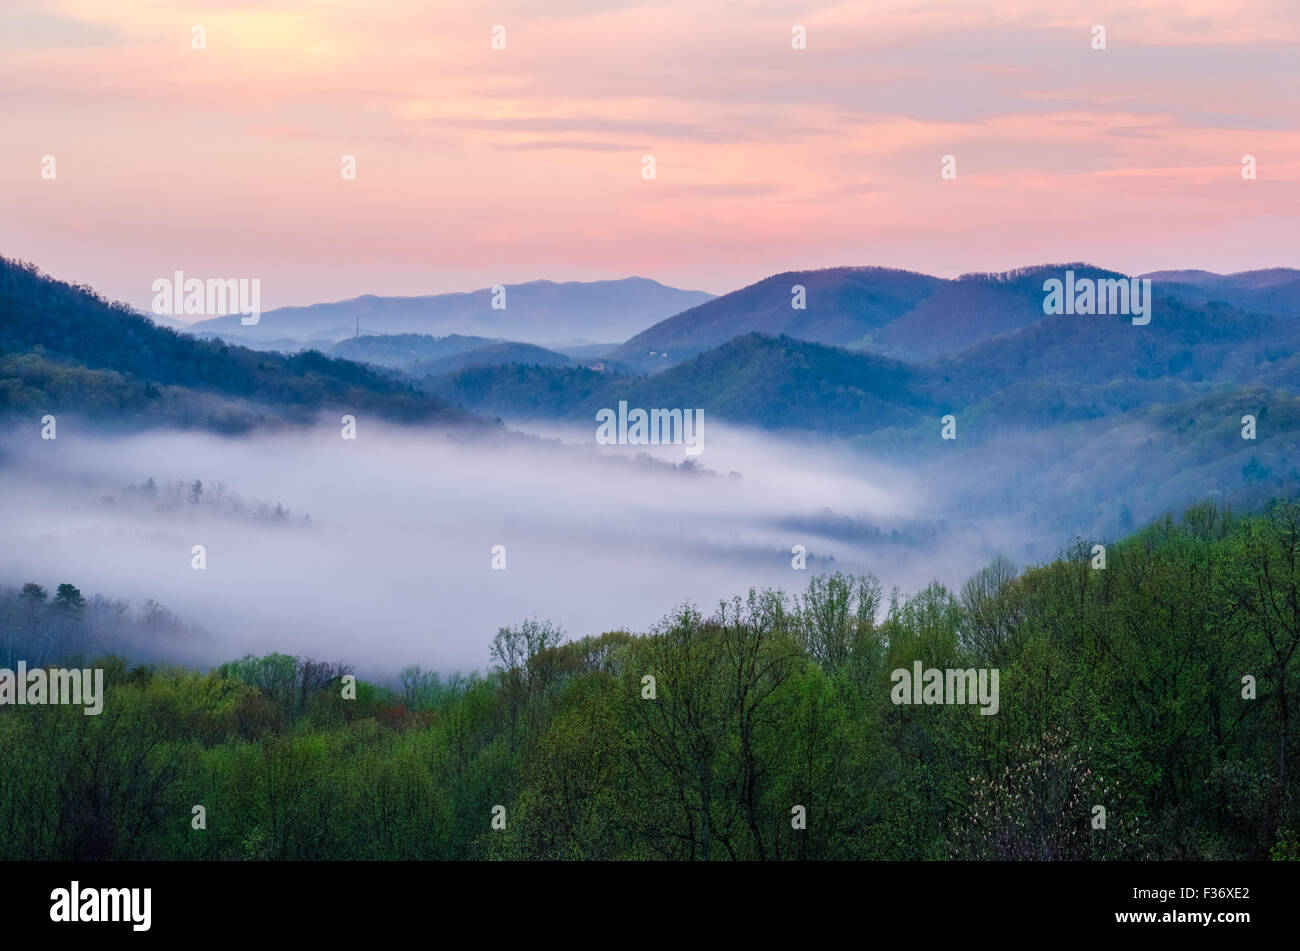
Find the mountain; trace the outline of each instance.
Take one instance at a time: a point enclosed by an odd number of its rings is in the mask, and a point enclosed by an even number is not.
[[[1172,270],[1153,272],[1141,276],[1153,280],[1153,287],[1162,294],[1195,303],[1224,302],[1247,312],[1266,313],[1295,318],[1300,316],[1300,270],[1289,268],[1273,268],[1233,273],[1226,275],[1200,270]]]
[[[682,361],[743,334],[785,335],[823,344],[846,345],[857,341],[907,313],[943,285],[944,280],[908,271],[869,267],[843,267],[823,270],[784,272],[684,311],[647,328],[608,355],[611,361],[644,371],[655,370]],[[794,308],[794,285],[805,288],[804,310]]]
[[[1289,268],[1271,268],[1232,273],[1227,275],[1198,269],[1172,270],[1149,272],[1139,276],[1161,282],[1188,284],[1212,290],[1219,289],[1260,289],[1293,283],[1300,279],[1300,270]]]
[[[550,348],[554,350],[581,362],[594,361],[602,361],[611,352],[618,347],[620,343],[595,343],[575,342],[568,344],[556,344]]]
[[[414,333],[437,336],[456,334],[509,339],[538,344],[624,339],[658,320],[712,299],[709,293],[676,289],[648,279],[635,277],[620,280],[557,283],[545,280],[505,286],[504,309],[493,309],[493,293],[490,288],[470,292],[411,297],[380,297],[369,295],[345,301],[274,309],[262,314],[257,325],[244,326],[237,314],[200,321],[191,332],[216,334],[231,341],[322,338],[337,340],[354,335],[358,319],[362,331],[368,334]]]
[[[223,343],[233,343],[253,350],[286,353],[296,353],[308,350],[317,350],[324,353],[330,352],[335,342],[333,337],[303,339],[286,337],[267,339],[244,338],[239,340],[228,340],[224,335],[208,332],[192,333],[195,338]],[[159,319],[153,315],[147,315],[155,320]]]
[[[1144,328],[1110,318],[1052,317],[959,354],[912,365],[875,354],[750,333],[649,377],[603,374],[590,369],[513,366],[480,367],[424,379],[426,391],[512,423],[542,418],[566,421],[595,433],[597,411],[604,408],[704,409],[706,435],[720,422],[794,435],[830,437],[915,475],[916,483],[945,498],[944,505],[996,520],[1026,518],[1037,524],[1085,526],[1097,531],[1186,504],[1188,499],[1211,495],[1230,505],[1255,505],[1300,491],[1300,377],[1292,375],[1289,390],[1262,380],[1297,361],[1266,359],[1276,323],[1247,334],[1250,319],[1220,304],[1197,310],[1186,304],[1186,313],[1163,313],[1170,328],[1163,336],[1137,335],[1156,326],[1162,311]],[[1242,439],[1242,416],[1258,419],[1257,439]],[[955,416],[955,440],[942,439],[943,416]],[[1197,338],[1206,366],[1197,370]]]
[[[952,354],[1043,321],[1044,283],[1072,269],[1078,279],[1121,279],[1126,275],[1083,262],[1034,266],[1002,273],[975,273],[948,280],[911,272],[876,268],[841,268],[781,273],[668,318],[636,335],[605,357],[611,366],[636,372],[658,372],[742,334],[754,332],[876,352],[905,361],[922,361]],[[1148,274],[1154,299],[1201,305],[1222,302],[1244,313],[1300,318],[1300,270],[1277,268],[1229,275],[1198,271],[1165,271]],[[806,310],[796,310],[791,306],[793,285],[806,287]]]
[[[458,371],[425,377],[418,384],[423,391],[476,413],[501,416],[512,421],[582,419],[595,412],[594,407],[606,405],[613,383],[641,379],[634,377],[613,376],[585,367],[546,367],[516,363],[469,367]]]
[[[1063,279],[1067,270],[1073,270],[1078,278],[1122,278],[1120,273],[1081,263],[1036,266],[998,274],[970,274],[949,280],[908,271],[864,267],[792,272],[776,275],[669,318],[643,331],[609,354],[610,362],[641,372],[656,372],[747,332],[787,336],[816,343],[870,350],[902,360],[921,360],[961,350],[993,337],[1020,329],[1043,318],[1044,282],[1050,278]],[[793,285],[806,288],[806,310],[791,307]]]
[[[490,338],[454,334],[443,337],[420,334],[395,334],[391,335],[368,335],[343,339],[332,345],[328,351],[332,356],[397,369],[406,369],[423,360],[433,360],[468,352],[501,342]]]
[[[851,436],[911,425],[951,412],[964,414],[972,439],[1006,428],[1041,430],[1058,424],[1143,413],[1156,404],[1173,405],[1245,386],[1300,396],[1300,320],[1263,314],[1248,314],[1223,303],[1195,304],[1175,298],[1154,296],[1150,324],[1136,325],[1123,316],[1047,316],[1037,303],[1038,316],[1024,327],[992,336],[962,350],[918,361],[901,361],[873,352],[826,346],[789,337],[747,333],[649,376],[549,368],[486,368],[425,378],[421,386],[445,399],[511,420],[532,417],[587,420],[599,409],[627,399],[629,406],[703,408],[707,415],[738,424]],[[987,301],[989,293],[1025,300],[1054,268],[1031,273],[950,282]],[[982,334],[1007,325],[986,322]]]
[[[454,354],[432,359],[418,361],[407,369],[408,374],[414,376],[441,374],[475,366],[489,366],[507,364],[521,364],[545,367],[563,367],[576,365],[576,361],[561,353],[531,344],[505,341]]]
[[[523,418],[560,418],[575,421],[594,420],[595,411],[626,401],[631,408],[703,408],[707,418],[719,418],[735,424],[774,429],[804,430],[846,436],[888,428],[912,426],[936,410],[927,372],[884,357],[782,337],[752,333],[740,337],[650,377],[604,374],[591,369],[514,366],[481,367],[424,379],[424,390],[481,412]]]
[[[612,382],[606,391],[609,407],[626,398],[630,406],[704,408],[707,413],[737,424],[773,429],[809,430],[838,436],[913,425],[936,409],[925,372],[892,359],[799,340],[751,333],[730,341],[691,360],[651,377]]]
[[[950,281],[902,271],[846,268],[784,274],[682,312],[640,334],[595,368],[579,366],[567,355],[526,343],[472,335],[370,335],[341,341],[326,355],[262,353],[165,329],[88,291],[51,280],[30,267],[4,262],[0,272],[0,408],[88,407],[104,415],[236,428],[261,418],[304,419],[320,409],[345,406],[397,419],[450,419],[449,402],[509,419],[592,420],[596,410],[617,405],[703,409],[712,418],[768,429],[799,430],[850,438],[932,424],[941,414],[961,413],[966,438],[978,440],[999,429],[1034,429],[1145,414],[1155,405],[1177,406],[1250,387],[1290,398],[1300,395],[1300,320],[1283,314],[1253,312],[1221,301],[1190,301],[1185,291],[1289,293],[1291,273],[1280,269],[1224,276],[1198,272],[1162,272],[1153,278],[1151,323],[1136,326],[1124,317],[1044,315],[1042,282],[1071,268],[1080,276],[1113,275],[1084,265],[1037,267],[1000,275],[969,275]],[[786,322],[790,285],[804,282],[808,306],[798,333],[851,339],[852,348],[744,330],[683,360],[689,349],[751,323]],[[679,340],[683,348],[649,360],[658,372],[648,376],[624,371],[620,353],[636,368],[638,350],[648,340]]]
[[[867,341],[858,342],[900,359],[919,360],[962,350],[984,340],[1020,329],[1044,319],[1044,282],[1050,279],[1064,280],[1066,270],[1073,270],[1077,278],[1104,279],[1123,278],[1122,274],[1081,263],[1036,266],[997,274],[968,274],[944,283],[936,292]]]
[[[958,353],[937,358],[926,364],[950,391],[963,399],[1025,383],[1047,381],[1076,387],[1099,386],[1119,387],[1126,381],[1146,383],[1145,398],[1166,400],[1188,392],[1188,385],[1198,383],[1244,385],[1263,382],[1300,389],[1300,375],[1294,373],[1296,353],[1300,353],[1300,320],[1263,314],[1251,315],[1223,303],[1193,304],[1179,299],[1160,297],[1153,286],[1152,320],[1146,326],[1136,326],[1124,318],[1089,316],[1047,316],[1012,333],[989,339]]]
[[[519,363],[546,366],[572,366],[577,362],[567,355],[531,344],[460,335],[441,337],[413,334],[370,336],[344,339],[329,349],[332,355],[391,368],[413,376],[423,376],[450,372],[473,366]]]
[[[110,303],[88,289],[57,281],[27,265],[0,258],[0,414],[29,416],[34,426],[44,413],[64,413],[96,417],[106,423],[129,427],[163,424],[237,432],[262,424],[312,421],[323,411],[368,414],[395,421],[458,423],[472,422],[465,414],[381,371],[311,351],[296,355],[262,353],[166,329],[121,304]]]

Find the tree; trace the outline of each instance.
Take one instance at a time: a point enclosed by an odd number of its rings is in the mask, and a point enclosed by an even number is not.
[[[34,609],[44,604],[47,598],[47,590],[42,586],[33,582],[29,582],[23,585],[21,593],[21,597],[23,601],[29,608]]]
[[[398,675],[404,703],[409,710],[416,710],[426,705],[439,682],[439,674],[435,671],[425,671],[418,665],[412,665],[402,669]]]
[[[1290,665],[1300,644],[1300,505],[1293,502],[1275,504],[1263,517],[1250,519],[1247,524],[1245,543],[1246,560],[1252,570],[1254,589],[1244,604],[1267,645],[1280,726],[1277,773],[1278,788],[1285,797],[1290,795],[1288,784],[1288,762],[1291,753],[1290,742],[1291,693],[1288,686]]]
[[[874,631],[876,615],[881,603],[882,591],[879,581],[872,575],[856,577],[836,573],[812,577],[797,609],[797,625],[806,651],[829,673],[838,670],[861,645],[862,640]]]
[[[489,657],[495,662],[495,669],[499,671],[524,670],[529,659],[541,651],[559,645],[563,638],[563,630],[548,620],[540,622],[535,619],[529,619],[514,627],[501,627],[494,638]]]
[[[81,593],[75,586],[69,583],[63,583],[58,586],[53,606],[56,613],[70,620],[80,622],[84,613],[86,602]]]
[[[745,601],[734,597],[707,620],[691,605],[681,607],[652,635],[641,658],[644,673],[657,678],[657,699],[630,699],[638,743],[635,755],[647,794],[659,800],[651,816],[673,816],[665,833],[644,829],[664,855],[709,859],[720,849],[733,858],[767,858],[770,838],[763,833],[767,818],[761,804],[772,771],[780,765],[765,754],[759,739],[768,732],[780,708],[771,699],[789,677],[800,655],[780,593],[750,591]]]
[[[518,723],[529,693],[536,684],[529,661],[540,653],[559,645],[563,638],[563,630],[548,621],[529,619],[514,627],[501,627],[494,639],[489,653],[494,663],[494,670],[499,676],[509,717],[510,744],[513,750],[518,741]]]
[[[962,645],[982,658],[996,659],[1005,643],[1013,634],[1019,620],[1014,602],[1008,595],[1008,589],[1018,576],[1018,570],[1010,560],[1000,555],[966,582],[961,591],[960,600],[964,617],[959,631]]]

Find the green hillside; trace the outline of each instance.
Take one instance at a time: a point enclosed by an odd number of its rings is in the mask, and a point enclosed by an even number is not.
[[[869,267],[857,267],[781,273],[677,314],[641,332],[609,355],[611,360],[643,371],[656,370],[686,359],[743,334],[755,332],[773,336],[787,335],[811,342],[845,345],[872,333],[911,310],[943,284],[941,279],[906,271]],[[803,309],[794,308],[792,289],[797,285],[804,287]]]
[[[936,407],[926,388],[927,375],[895,360],[781,337],[746,334],[650,378],[601,373],[591,370],[512,366],[478,368],[423,380],[425,390],[477,411],[496,413],[513,420],[539,416],[575,420],[592,420],[597,410],[625,400],[633,407],[704,408],[706,415],[738,424],[774,429],[792,429],[846,435],[914,424]]]
[[[365,859],[726,860],[784,859],[1247,860],[1300,859],[1300,804],[1291,793],[1300,743],[1294,721],[1300,659],[1300,509],[1283,503],[1244,517],[1204,504],[1108,544],[1102,569],[1088,540],[1024,571],[999,558],[953,591],[938,583],[886,597],[875,577],[818,576],[795,594],[760,590],[702,609],[683,603],[648,632],[581,632],[573,641],[549,623],[528,620],[497,632],[486,677],[406,668],[383,684],[360,681],[350,699],[340,684],[353,667],[272,653],[201,671],[101,660],[113,715],[86,717],[78,707],[0,708],[0,754],[7,766],[0,792],[0,859],[361,860]],[[20,621],[9,645],[16,658],[56,641],[77,656],[100,656],[95,614],[107,599],[87,603],[73,583],[60,584],[56,597],[36,582],[0,590],[0,609]],[[901,703],[898,677],[916,668],[970,672],[972,694],[937,696],[946,703]],[[186,821],[193,802],[209,803],[221,820],[194,836]],[[497,808],[509,817],[500,831],[489,822]]]
[[[106,423],[129,427],[162,424],[240,431],[263,423],[308,421],[324,410],[374,414],[384,419],[407,422],[464,422],[467,416],[386,373],[310,350],[296,355],[260,352],[200,339],[159,326],[122,305],[106,301],[89,288],[73,286],[45,276],[34,267],[0,258],[0,415],[62,413],[91,415]]]

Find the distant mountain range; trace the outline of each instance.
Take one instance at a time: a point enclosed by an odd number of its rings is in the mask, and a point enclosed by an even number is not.
[[[1073,270],[1078,278],[1119,279],[1126,275],[1083,263],[1034,266],[999,274],[971,274],[948,280],[901,269],[846,267],[781,273],[719,297],[696,291],[683,291],[641,278],[585,283],[539,281],[505,287],[505,310],[493,310],[491,290],[407,298],[367,296],[348,301],[271,310],[255,326],[243,326],[236,315],[187,324],[165,318],[155,318],[184,332],[214,337],[261,350],[297,351],[312,348],[390,366],[397,365],[335,348],[353,336],[401,336],[517,343],[544,346],[579,361],[600,361],[623,373],[657,373],[742,335],[756,333],[869,351],[909,362],[952,354],[1043,320],[1044,281]],[[1223,302],[1246,314],[1300,317],[1300,269],[1275,268],[1226,275],[1196,270],[1145,273],[1157,300],[1202,305]],[[561,365],[565,362],[539,352],[499,350],[500,361]],[[459,365],[478,365],[486,361],[477,358]]]
[[[1082,263],[1035,266],[1001,274],[973,274],[947,280],[903,270],[849,267],[783,273],[714,299],[648,327],[608,355],[611,361],[644,372],[655,372],[684,361],[738,335],[753,332],[877,352],[905,360],[921,360],[954,352],[1043,320],[1044,281],[1072,269],[1079,278],[1105,279],[1125,276],[1117,272]],[[1199,304],[1223,301],[1245,312],[1300,317],[1300,272],[1290,268],[1222,275],[1201,271],[1166,271],[1148,275],[1156,298]],[[803,287],[803,310],[793,307],[795,287]]]
[[[1040,428],[1204,401],[1232,389],[1300,396],[1300,272],[1283,268],[1221,276],[1196,270],[1150,274],[1155,299],[1152,323],[1140,328],[1121,318],[1044,315],[1042,282],[1071,268],[1080,276],[1120,277],[1089,265],[1054,265],[947,280],[895,269],[843,268],[780,274],[658,321],[603,357],[590,346],[566,353],[487,334],[369,334],[331,342],[326,353],[264,353],[164,329],[126,308],[0,259],[0,407],[73,406],[174,423],[240,428],[263,418],[305,419],[315,406],[353,405],[396,419],[467,419],[467,413],[498,415],[509,421],[536,419],[591,421],[596,410],[625,399],[636,405],[704,408],[710,417],[750,426],[852,438],[931,425],[937,414],[962,411],[969,422],[989,421],[968,436],[1014,426]],[[584,294],[590,304],[597,286],[538,283],[518,287],[514,303]],[[647,292],[660,300],[687,292],[635,280],[603,283],[601,293]],[[302,325],[260,326],[266,335],[314,330],[319,308],[299,308]],[[801,286],[805,309],[791,307],[794,286]],[[399,299],[363,298],[385,305],[404,306]]]
[[[714,296],[701,291],[679,290],[645,278],[634,277],[620,280],[557,283],[545,280],[504,286],[504,297],[497,297],[489,287],[471,292],[409,297],[381,297],[370,295],[338,302],[278,308],[263,313],[257,325],[244,326],[238,315],[207,319],[180,329],[197,334],[212,334],[240,344],[292,339],[319,346],[357,335],[358,323],[362,334],[470,335],[549,345],[583,342],[613,344],[666,317],[710,300]],[[494,298],[505,306],[494,310]]]
[[[721,422],[790,436],[792,447],[832,441],[909,472],[926,491],[946,493],[954,509],[1060,526],[1124,527],[1207,495],[1246,507],[1300,491],[1300,272],[1282,268],[1228,275],[1183,271],[1150,274],[1154,298],[1150,323],[1140,327],[1124,317],[1045,315],[1042,282],[1071,268],[1080,276],[1117,276],[1086,265],[1056,265],[946,280],[904,271],[846,268],[782,274],[659,320],[613,351],[584,345],[558,351],[488,333],[350,335],[301,353],[268,352],[174,331],[82,288],[48,278],[34,268],[0,259],[0,418],[33,431],[45,414],[58,414],[61,437],[87,418],[100,430],[165,426],[236,433],[351,414],[401,423],[455,425],[460,433],[487,432],[489,415],[512,426],[537,421],[569,423],[593,433],[597,410],[618,407],[702,409],[710,426]],[[265,326],[261,348],[299,329],[315,333],[308,320],[301,328]],[[951,413],[958,423],[956,442],[939,439],[940,419]],[[806,309],[791,308],[792,286],[802,285]],[[1242,438],[1244,416],[1255,418],[1256,438]]]
[[[517,420],[541,418],[591,420],[597,410],[627,400],[631,406],[705,408],[709,416],[763,428],[813,431],[848,436],[891,426],[912,426],[938,406],[929,391],[930,374],[892,359],[780,337],[752,333],[743,335],[651,377],[611,374],[584,368],[552,368],[537,366],[480,366],[424,379],[422,386],[427,392],[478,411]]]
[[[678,363],[743,334],[786,335],[818,343],[846,345],[865,337],[905,315],[945,284],[941,279],[905,271],[876,268],[837,268],[825,270],[782,273],[688,309],[641,331],[608,356],[615,361],[647,372]],[[796,309],[795,286],[804,287],[804,309]]]
[[[650,376],[611,374],[583,367],[479,366],[425,378],[421,388],[445,401],[525,427],[529,420],[563,421],[594,434],[598,410],[618,407],[704,409],[707,427],[722,422],[795,437],[792,446],[832,439],[862,449],[865,457],[907,467],[929,491],[947,492],[958,507],[990,517],[1026,517],[1045,525],[1094,526],[1098,532],[1147,520],[1196,498],[1217,497],[1229,505],[1250,507],[1300,492],[1300,320],[1244,313],[1224,303],[1201,305],[1169,300],[1145,328],[1116,318],[1052,316],[954,354],[913,362],[779,336],[745,334]],[[941,416],[955,416],[958,440],[940,439]],[[1256,421],[1255,439],[1241,438],[1246,415]]]
[[[1050,316],[1042,314],[1042,281],[1058,269],[1047,268],[948,282],[889,326],[895,350],[923,355],[905,360],[870,351],[815,343],[787,334],[743,333],[687,359],[661,359],[650,375],[543,366],[482,366],[426,377],[420,385],[428,392],[472,410],[521,421],[531,417],[590,422],[596,410],[627,399],[629,405],[703,408],[713,417],[744,425],[849,437],[929,425],[943,412],[966,413],[968,439],[1011,428],[1040,429],[1067,422],[1114,417],[1207,398],[1247,387],[1289,398],[1300,396],[1300,317],[1248,312],[1224,302],[1203,303],[1162,294],[1153,278],[1153,319],[1147,327],[1109,316]],[[700,314],[703,340],[715,333],[709,313],[736,300],[727,295],[641,334],[683,332],[684,318]],[[816,273],[823,293],[882,279],[878,271],[848,270]],[[939,302],[958,297],[978,302],[967,321]],[[793,275],[782,275],[747,290],[775,296]],[[741,314],[731,324],[739,327],[773,320],[773,311],[761,308],[752,320]],[[628,345],[612,354],[634,362]],[[1242,275],[1240,287],[1247,287],[1257,276]],[[1112,274],[1079,266],[1076,273]],[[1007,313],[992,307],[995,300],[1005,301]],[[829,333],[827,321],[811,332]]]
[[[1197,303],[1217,301],[1226,302],[1246,312],[1270,313],[1291,317],[1300,317],[1300,271],[1288,268],[1273,268],[1223,275],[1201,270],[1161,271],[1141,275],[1152,280],[1164,294]]]

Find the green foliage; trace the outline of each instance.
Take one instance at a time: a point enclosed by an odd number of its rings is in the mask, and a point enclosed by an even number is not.
[[[975,574],[957,595],[938,584],[885,599],[874,577],[816,576],[798,596],[754,590],[707,613],[683,604],[644,636],[618,632],[569,641],[551,623],[532,620],[497,633],[490,675],[446,675],[408,666],[393,686],[358,681],[355,701],[341,696],[345,666],[276,654],[234,660],[207,674],[107,659],[104,713],[90,718],[74,707],[0,707],[0,859],[831,859],[1296,859],[1300,810],[1294,797],[1296,673],[1300,628],[1300,505],[1283,502],[1244,517],[1205,503],[1109,545],[1106,569],[1095,569],[1082,540],[1050,563],[1019,572],[1003,558]],[[939,669],[999,669],[999,713],[985,716],[978,705],[894,704],[891,672],[918,662]],[[34,582],[0,597],[0,608],[48,633],[82,598],[68,583],[55,596]],[[207,829],[190,825],[194,805],[206,807]],[[506,828],[491,827],[497,805],[505,807]],[[1255,678],[1255,697],[1242,695],[1246,676]]]

